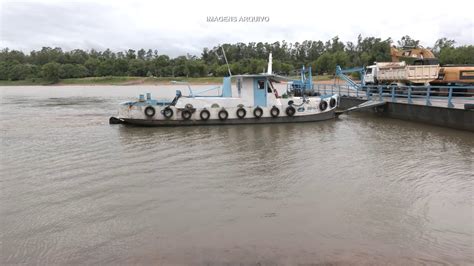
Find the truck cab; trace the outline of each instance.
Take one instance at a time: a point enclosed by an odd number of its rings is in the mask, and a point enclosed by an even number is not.
[[[377,79],[376,78],[377,66],[375,65],[369,65],[371,66],[367,66],[366,69],[364,79],[366,84],[376,84]]]

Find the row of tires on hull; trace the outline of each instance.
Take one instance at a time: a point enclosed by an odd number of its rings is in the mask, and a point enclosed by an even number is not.
[[[181,111],[181,117],[185,120],[189,120],[194,112],[195,109],[191,108],[188,108]],[[167,107],[161,111],[161,112],[165,118],[169,119],[173,116],[174,112],[170,107]],[[236,110],[236,116],[240,119],[244,119],[247,114],[247,110],[241,107]],[[153,117],[156,113],[155,108],[151,106],[145,108],[144,112],[147,117]],[[223,108],[218,112],[218,116],[220,120],[226,120],[229,115],[228,111]],[[203,109],[199,114],[200,118],[205,121],[209,119],[211,115],[207,109]],[[257,118],[261,118],[263,115],[263,109],[260,107],[256,107],[253,111],[253,117]],[[293,117],[297,110],[291,105],[285,109],[286,116]],[[271,117],[275,118],[280,115],[280,109],[275,106],[273,106],[270,110]],[[325,101],[321,101],[319,108],[321,111],[325,111],[328,107],[328,103]],[[332,109],[336,105],[336,100],[332,97],[329,104]]]

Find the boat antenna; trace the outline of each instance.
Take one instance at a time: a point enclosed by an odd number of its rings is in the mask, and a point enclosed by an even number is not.
[[[229,76],[232,76],[229,64],[226,57],[225,51],[222,45],[221,48],[224,56],[225,62],[226,62],[229,74]]]

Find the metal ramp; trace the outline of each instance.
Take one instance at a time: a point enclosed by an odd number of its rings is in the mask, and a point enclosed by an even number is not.
[[[337,110],[336,115],[344,114],[342,113],[347,113],[353,111],[357,111],[365,109],[374,108],[372,107],[382,106],[386,104],[386,102],[385,101],[375,100],[370,100],[363,103],[353,107],[349,108],[345,110],[338,111]]]
[[[356,90],[361,90],[364,85],[365,87],[364,75],[365,77],[365,68],[363,67],[358,67],[346,69],[342,69],[338,64],[336,67],[336,75],[341,79],[345,81],[351,89]],[[360,79],[361,79],[361,83],[360,84],[355,82],[347,75],[345,74],[351,73],[355,73],[353,72],[359,73]]]

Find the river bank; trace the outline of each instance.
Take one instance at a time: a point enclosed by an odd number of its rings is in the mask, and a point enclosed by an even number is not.
[[[108,76],[104,77],[91,77],[67,79],[61,79],[56,83],[52,83],[42,79],[32,79],[11,81],[9,80],[0,80],[0,86],[59,86],[81,85],[83,86],[106,85],[158,85],[169,84],[175,81],[188,83],[192,85],[221,84],[223,77],[198,77],[194,78],[180,77],[141,77],[119,76]],[[331,75],[326,75],[324,76],[318,76],[312,80],[317,83],[324,82],[333,81]],[[299,77],[293,77],[296,79]]]

